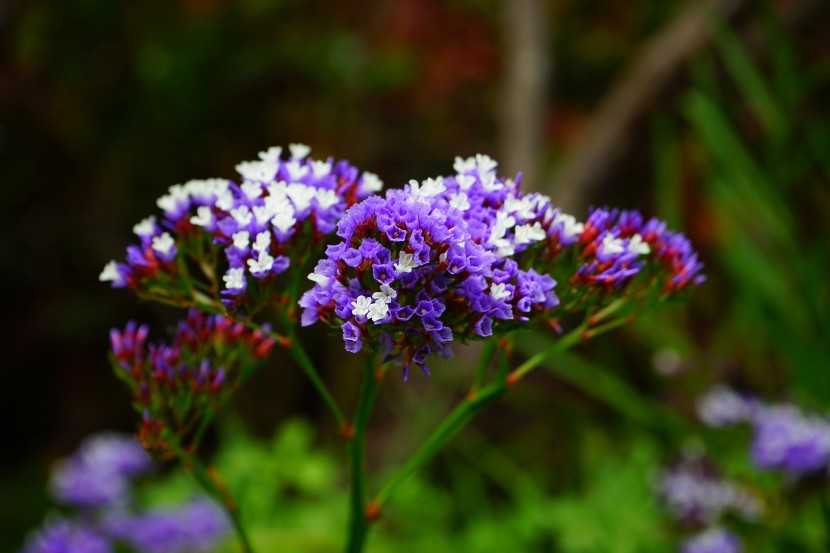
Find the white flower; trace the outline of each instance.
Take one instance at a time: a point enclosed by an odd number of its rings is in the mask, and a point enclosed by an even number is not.
[[[156,219],[153,215],[144,219],[137,224],[133,226],[133,231],[137,236],[141,237],[145,237],[151,235],[155,233],[156,225],[155,226]]]
[[[217,194],[217,199],[215,203],[216,207],[224,211],[228,211],[232,209],[234,205],[234,199],[232,193],[228,190],[226,190]]]
[[[275,164],[279,162],[282,152],[282,147],[270,147],[267,151],[259,152],[258,157],[263,161]]]
[[[377,300],[369,306],[368,313],[368,318],[377,323],[378,322],[386,318],[389,310],[387,303],[383,300]]]
[[[500,238],[502,239],[490,240],[491,244],[497,248],[495,255],[500,258],[509,257],[515,254],[515,249],[512,243],[508,239]]]
[[[475,177],[471,175],[466,175],[459,174],[455,178],[458,185],[461,189],[465,191],[470,189],[474,185],[476,181]]]
[[[357,297],[355,301],[351,302],[352,307],[353,305],[352,314],[355,316],[366,316],[372,303],[371,298],[362,295]]]
[[[458,156],[456,156],[454,161],[453,168],[460,175],[472,171],[476,168],[476,160],[473,156],[465,159]]]
[[[335,205],[339,202],[339,198],[335,192],[335,191],[328,189],[317,189],[316,194],[316,198],[318,205],[320,209],[325,210]]]
[[[297,222],[292,211],[285,210],[278,213],[272,218],[272,225],[282,232],[287,233]]]
[[[253,216],[251,212],[247,206],[243,205],[229,211],[231,215],[238,224],[238,225],[243,227],[248,225],[251,223]]]
[[[197,208],[196,215],[190,218],[190,223],[197,226],[206,226],[210,224],[213,219],[213,215],[210,206],[201,206]]]
[[[151,245],[153,250],[164,255],[168,255],[175,246],[175,242],[172,237],[169,233],[166,232],[161,235],[154,237]]]
[[[273,209],[273,205],[266,201],[265,205],[259,206],[254,206],[252,209],[255,218],[258,225],[262,226],[267,224],[275,214],[277,212]]]
[[[250,181],[246,180],[240,187],[245,196],[250,199],[255,199],[260,197],[262,193],[262,184],[258,182]]]
[[[291,158],[296,160],[300,160],[306,157],[310,153],[311,149],[310,147],[304,144],[298,143],[289,144],[289,149],[291,154]]]
[[[480,175],[480,178],[482,186],[486,192],[491,192],[500,190],[505,186],[501,183],[497,182],[495,173],[485,173]]]
[[[317,188],[307,186],[301,183],[290,183],[286,189],[286,193],[294,205],[297,212],[301,212],[310,206],[311,201],[315,197]]]
[[[157,206],[161,209],[166,212],[170,212],[174,211],[179,203],[179,199],[172,195],[168,194],[160,197],[157,201]]]
[[[627,248],[629,252],[639,255],[646,255],[650,253],[650,248],[648,243],[644,242],[639,234],[634,234],[630,239]]]
[[[285,167],[289,174],[290,181],[299,181],[308,174],[309,170],[308,166],[295,159],[293,159],[286,163]]]
[[[263,252],[267,250],[271,243],[271,235],[269,231],[264,231],[257,234],[253,248],[255,250],[258,252]]]
[[[498,164],[497,162],[488,156],[483,154],[476,154],[475,159],[476,167],[478,171],[480,176],[482,177],[486,174],[494,172]]]
[[[469,209],[470,205],[467,194],[463,192],[459,193],[455,193],[451,194],[450,206],[461,211],[465,211]]]
[[[266,252],[260,250],[258,259],[248,259],[247,264],[250,270],[254,274],[268,273],[272,269],[275,259]]]
[[[240,267],[241,268],[232,268],[222,277],[227,289],[235,290],[239,290],[245,287],[244,269]]]
[[[122,276],[118,269],[116,261],[112,260],[106,264],[99,276],[99,281],[104,282],[112,282],[117,283],[122,281]]]
[[[601,254],[605,256],[611,256],[623,253],[625,251],[622,240],[616,238],[610,234],[606,234],[603,239],[602,243],[598,249]]]
[[[523,220],[532,219],[536,217],[536,213],[534,211],[536,200],[533,196],[526,196],[522,199],[518,199],[511,195],[504,200],[503,209],[508,212],[516,215]]]
[[[329,277],[312,272],[308,275],[308,279],[316,283],[321,286],[326,286],[329,281]]]
[[[240,231],[232,235],[233,244],[237,249],[242,250],[246,249],[249,245],[250,239],[250,233],[247,231]]]
[[[377,192],[383,189],[383,183],[376,174],[369,172],[364,172],[362,181],[363,185],[363,189],[368,192]]]
[[[541,225],[538,221],[531,225],[520,225],[515,228],[514,244],[519,245],[544,240],[546,236],[544,229],[542,229]]]
[[[562,222],[561,234],[563,238],[571,239],[581,235],[584,229],[584,224],[577,222],[574,216],[568,214],[560,213],[556,215],[553,221],[553,225],[556,225]]]
[[[236,165],[236,169],[245,180],[267,182],[273,180],[279,167],[278,162],[256,161],[246,161]]]
[[[505,289],[507,284],[501,283],[492,283],[490,290],[490,295],[493,300],[498,301],[502,299],[508,299],[513,295],[510,291]]]
[[[325,177],[330,174],[332,166],[330,162],[326,161],[318,161],[314,160],[316,161],[312,161],[312,172],[315,178],[319,179]]]
[[[386,303],[390,303],[394,299],[397,297],[397,293],[394,289],[387,285],[381,283],[380,289],[382,289],[378,292],[373,293],[372,298],[376,300],[381,300]]]
[[[415,260],[413,254],[407,253],[401,251],[399,255],[399,261],[396,262],[394,266],[395,270],[400,273],[409,273],[419,265]]]
[[[438,177],[434,179],[430,177],[419,184],[416,180],[410,180],[410,191],[413,197],[420,198],[427,198],[435,196],[446,190],[442,177]]]

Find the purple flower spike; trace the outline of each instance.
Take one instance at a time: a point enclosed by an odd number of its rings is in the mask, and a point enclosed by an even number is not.
[[[781,470],[794,476],[800,476],[826,467],[830,461],[830,422],[826,418],[806,415],[791,406],[774,406],[762,409],[755,419],[755,431],[751,453],[753,462],[760,468]]]

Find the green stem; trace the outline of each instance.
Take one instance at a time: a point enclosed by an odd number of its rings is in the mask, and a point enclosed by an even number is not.
[[[340,408],[315,368],[313,363],[299,342],[296,332],[292,324],[286,324],[286,333],[289,343],[288,351],[309,379],[314,387],[321,397],[342,431],[345,431],[348,427],[344,416]]]
[[[363,551],[369,527],[369,520],[367,516],[365,480],[365,438],[368,421],[376,397],[379,389],[378,382],[375,372],[375,355],[370,355],[367,359],[363,382],[353,423],[354,434],[348,445],[348,453],[350,461],[351,481],[350,515],[348,537],[345,553],[359,553]]]
[[[480,389],[483,385],[487,369],[488,369],[497,350],[497,345],[494,339],[484,342],[474,378],[472,389],[474,391]]]
[[[480,390],[473,390],[450,414],[428,438],[414,454],[381,490],[371,504],[378,508],[388,500],[399,485],[407,480],[442,449],[478,412],[501,396],[507,389],[549,357],[567,350],[582,341],[583,335],[589,324],[587,318],[583,323],[558,340],[554,345],[532,357],[504,378],[500,377],[494,382]]]
[[[185,467],[194,477],[204,491],[224,507],[230,518],[239,540],[243,553],[254,553],[241,521],[239,508],[226,488],[216,480],[195,456],[177,445],[174,449],[176,455]]]

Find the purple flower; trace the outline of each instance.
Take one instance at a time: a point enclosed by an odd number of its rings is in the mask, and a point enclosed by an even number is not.
[[[531,271],[522,271],[513,260],[496,255],[497,246],[484,246],[479,242],[486,236],[472,237],[466,216],[442,196],[455,181],[441,178],[412,184],[409,189],[389,191],[385,198],[372,197],[350,209],[339,223],[337,234],[344,241],[327,249],[327,258],[309,277],[316,285],[300,299],[304,325],[322,321],[342,329],[346,350],[359,351],[365,343],[378,350],[381,339],[393,342],[387,358],[401,360],[406,376],[409,365],[414,364],[426,372],[426,360],[433,354],[446,358],[453,353],[447,344],[457,336],[469,339],[493,333],[493,321],[520,322],[557,304],[553,278]]]
[[[733,512],[748,520],[755,520],[760,516],[762,509],[759,499],[748,490],[734,483],[721,479],[700,462],[687,461],[669,470],[661,472],[656,479],[655,485],[658,495],[676,520],[689,524],[715,524],[726,512]]]
[[[175,283],[182,265],[176,261],[185,255],[205,257],[205,250],[224,249],[225,267],[209,267],[207,274],[222,274],[224,302],[230,306],[244,302],[248,279],[266,281],[288,269],[292,261],[306,256],[310,248],[322,246],[322,237],[332,232],[346,208],[380,190],[383,185],[376,175],[359,172],[345,161],[315,160],[308,157],[309,147],[292,143],[288,159],[284,159],[282,148],[272,148],[259,154],[259,160],[239,163],[236,168],[240,175],[239,184],[221,179],[195,180],[171,187],[157,202],[164,215],[160,220],[150,217],[133,227],[140,244],[128,247],[127,264],[110,262],[101,273],[100,280],[110,282],[115,287],[129,287],[145,291],[153,284],[160,281],[166,286]]]
[[[86,525],[64,519],[51,519],[40,529],[30,535],[20,553],[112,553],[113,549],[108,539]]]
[[[84,508],[94,508],[123,503],[129,499],[130,491],[129,479],[150,470],[153,465],[149,456],[133,437],[114,434],[102,434],[86,439],[73,456],[58,463],[53,471],[51,481],[51,490],[56,499],[69,505]]]
[[[739,423],[747,423],[753,420],[760,406],[759,402],[752,398],[741,395],[723,386],[716,386],[697,401],[697,407],[698,415],[705,424],[711,427],[720,427],[729,426]]]
[[[740,553],[743,549],[741,542],[732,532],[719,527],[713,527],[685,541],[681,548],[681,553]]]
[[[760,410],[754,421],[754,435],[751,453],[753,462],[762,469],[776,469],[797,476],[825,468],[830,460],[830,421],[823,417],[805,415],[793,406],[772,406]]]
[[[102,523],[112,536],[128,544],[137,551],[144,553],[199,553],[213,550],[219,541],[229,533],[230,525],[226,515],[213,503],[204,499],[198,499],[185,506],[175,509],[160,509],[136,515],[114,513]]]

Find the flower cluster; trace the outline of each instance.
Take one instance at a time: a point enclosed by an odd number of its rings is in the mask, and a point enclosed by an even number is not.
[[[805,413],[793,405],[779,404],[766,404],[754,398],[742,396],[724,388],[715,388],[701,399],[698,405],[700,418],[707,424],[718,427],[744,422],[752,425],[754,432],[751,448],[751,460],[760,469],[781,471],[795,478],[827,468],[830,463],[830,418]]]
[[[265,287],[292,264],[301,265],[305,255],[331,231],[347,207],[381,189],[383,185],[375,174],[362,173],[345,161],[315,160],[308,157],[310,149],[303,144],[291,144],[287,161],[282,158],[282,148],[274,147],[259,154],[259,160],[240,163],[236,168],[241,177],[239,184],[223,179],[193,180],[181,185],[172,186],[157,202],[163,213],[161,219],[151,216],[133,227],[140,243],[128,247],[126,263],[109,262],[100,275],[100,280],[111,282],[114,287],[129,287],[140,293],[164,300],[204,301],[222,295],[226,304],[239,305],[245,301],[244,295],[249,283],[256,282]],[[224,263],[218,262],[217,247],[224,251]],[[196,277],[197,269],[204,278]]]
[[[208,315],[194,309],[189,311],[186,319],[180,322],[172,341],[147,344],[148,328],[130,322],[123,331],[111,330],[111,357],[116,373],[127,381],[132,389],[134,404],[144,415],[139,431],[139,438],[144,447],[160,456],[169,453],[170,440],[183,440],[211,412],[219,408],[262,361],[276,343],[261,330],[251,330],[241,323],[219,315]]]
[[[720,520],[723,515],[728,512],[734,513],[746,520],[757,520],[762,511],[761,503],[755,495],[746,489],[734,483],[722,479],[701,462],[689,460],[659,474],[655,483],[658,495],[674,518],[683,523],[695,525],[710,525]]]
[[[519,269],[516,262],[477,242],[461,210],[449,204],[433,200],[444,184],[433,180],[406,189],[388,192],[385,198],[373,197],[351,208],[340,222],[337,233],[343,241],[328,248],[326,259],[320,261],[309,277],[316,285],[301,298],[304,326],[320,320],[341,328],[347,351],[358,352],[367,341],[371,348],[380,348],[388,359],[399,358],[403,363],[405,372],[412,363],[426,371],[425,361],[431,353],[447,358],[451,353],[448,343],[456,337],[463,339],[493,335],[494,328],[528,320],[534,314],[557,304],[553,290],[555,283],[549,276]]]
[[[149,456],[133,438],[115,434],[101,434],[85,440],[74,455],[58,463],[52,472],[51,485],[52,495],[61,502],[74,507],[86,509],[125,503],[129,500],[130,479],[147,472],[152,468],[152,462]]]
[[[432,353],[444,358],[451,354],[448,341],[480,338],[512,329],[537,317],[555,318],[560,301],[553,289],[559,281],[569,311],[583,311],[616,293],[649,265],[663,293],[672,293],[702,282],[701,265],[684,236],[669,232],[658,219],[644,223],[639,213],[595,210],[584,224],[554,207],[548,197],[520,191],[521,174],[514,180],[497,176],[495,160],[481,154],[467,159],[455,158],[455,175],[411,182],[401,190],[389,191],[385,197],[371,197],[348,210],[339,222],[337,234],[342,241],[330,247],[309,278],[315,284],[301,299],[304,326],[320,321],[342,330],[346,350],[359,352],[365,344],[403,362],[404,374],[412,363],[426,371],[425,361]]]
[[[176,509],[137,511],[133,504],[131,479],[154,468],[152,460],[132,437],[113,434],[105,434],[88,438],[73,456],[58,463],[52,475],[52,494],[58,501],[80,509],[80,516],[72,517],[65,515],[48,517],[40,529],[30,534],[20,553],[113,553],[126,547],[137,553],[197,553],[211,551],[230,529],[229,522],[219,507],[203,498],[198,498]]]

